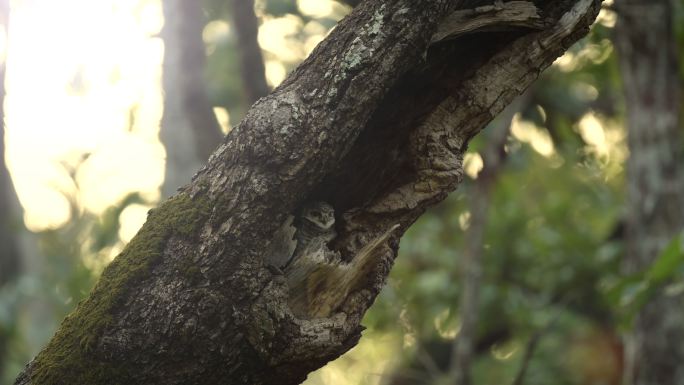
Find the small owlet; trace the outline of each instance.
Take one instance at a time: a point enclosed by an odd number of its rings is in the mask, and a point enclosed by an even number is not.
[[[295,237],[297,245],[293,254],[291,261],[296,261],[300,256],[313,253],[324,252],[327,248],[327,244],[337,236],[334,227],[335,221],[334,210],[332,206],[325,202],[319,201],[308,203],[302,208],[301,213],[297,219]]]

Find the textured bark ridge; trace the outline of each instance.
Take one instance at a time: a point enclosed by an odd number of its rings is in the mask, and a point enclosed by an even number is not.
[[[395,258],[400,236],[429,206],[443,199],[462,179],[462,156],[469,140],[536,78],[537,74],[587,31],[598,11],[600,0],[537,1],[538,15],[546,24],[507,26],[498,12],[519,2],[498,4],[490,10],[492,23],[480,21],[462,37],[449,32],[446,40],[434,37],[441,22],[466,6],[472,8],[473,2],[449,0],[367,0],[360,3],[281,86],[257,102],[188,186],[157,208],[123,253],[107,268],[93,292],[62,325],[55,336],[18,379],[17,384],[129,383],[164,384],[298,384],[307,374],[352,348],[361,336],[361,318],[379,292]],[[330,246],[343,257],[334,276],[314,279],[315,306],[296,316],[289,307],[290,295],[285,277],[264,265],[263,256],[275,231],[304,201],[327,201],[335,208],[337,237]],[[342,286],[349,290],[331,293]],[[354,259],[360,253],[371,257]]]

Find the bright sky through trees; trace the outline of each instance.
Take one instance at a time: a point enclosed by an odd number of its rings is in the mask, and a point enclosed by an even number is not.
[[[85,153],[91,154],[79,169],[76,178],[79,188],[79,198],[85,209],[98,213],[132,191],[140,191],[151,200],[155,200],[163,177],[164,151],[157,138],[162,111],[161,78],[163,43],[158,35],[164,23],[159,0],[68,0],[57,2],[49,0],[21,0],[12,2],[7,81],[7,156],[15,185],[25,210],[25,219],[30,229],[39,230],[56,226],[68,219],[68,203],[59,191],[74,192],[74,186],[62,162],[74,167]],[[259,41],[268,53],[267,74],[270,83],[276,85],[286,76],[286,70],[279,60],[302,60],[328,31],[320,24],[316,34],[303,43],[291,37],[301,27],[299,19],[288,16],[265,19],[260,31]],[[144,220],[148,208],[134,205],[123,213],[122,237],[129,240]],[[340,5],[331,1],[298,0],[298,4],[303,14],[320,15],[340,11]],[[222,31],[231,33],[225,21],[209,23],[204,40],[210,40]],[[306,25],[309,31],[317,28],[316,24]],[[225,110],[219,120],[226,121]]]
[[[80,191],[80,200],[86,209],[99,212],[129,192],[139,190],[154,199],[163,176],[164,151],[157,138],[162,102],[160,88],[163,47],[161,39],[152,36],[160,31],[162,23],[160,4],[156,1],[85,0],[51,1],[50,0],[14,1],[12,5],[9,45],[7,87],[7,156],[13,179],[26,213],[25,218],[29,228],[36,230],[54,226],[68,219],[68,204],[58,190],[73,192],[74,187],[60,162],[67,162],[73,166],[84,153],[92,154],[75,175]]]

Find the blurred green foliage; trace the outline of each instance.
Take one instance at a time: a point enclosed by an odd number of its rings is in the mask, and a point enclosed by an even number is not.
[[[624,160],[627,156],[621,83],[616,54],[610,40],[615,13],[605,12],[590,34],[547,70],[529,91],[527,104],[520,112],[522,122],[535,127],[552,140],[554,151],[550,154],[538,151],[534,140],[513,130],[506,147],[507,159],[493,187],[485,233],[484,260],[474,372],[474,384],[511,384],[519,370],[526,346],[536,333],[545,330],[528,366],[524,384],[620,384],[622,350],[620,333],[631,327],[636,313],[658,289],[680,293],[684,288],[684,255],[681,237],[675,239],[648,270],[626,277],[620,273],[623,247]],[[390,384],[439,384],[448,367],[454,335],[458,336],[461,263],[469,219],[468,196],[476,182],[468,178],[451,197],[422,216],[402,240],[400,254],[386,287],[364,321],[372,330],[396,331],[399,318],[406,349],[388,376]],[[481,150],[486,142],[486,130],[469,146],[471,154]],[[684,23],[677,23],[680,45],[684,48]],[[684,10],[680,2],[675,20],[683,21]]]
[[[204,0],[204,8],[208,22],[205,31],[205,42],[207,46],[207,74],[209,95],[213,104],[227,109],[231,118],[231,124],[235,125],[240,121],[249,107],[243,94],[241,80],[239,73],[239,55],[230,1]],[[262,52],[266,63],[273,62],[288,72],[292,70],[304,59],[306,42],[313,36],[326,32],[336,25],[337,21],[348,7],[337,4],[334,12],[328,15],[309,16],[301,11],[295,0],[255,0],[256,14],[263,21],[285,20],[287,25],[282,31],[283,41],[288,45],[276,51],[266,49]],[[294,52],[288,56],[279,55],[279,51],[284,48]]]
[[[672,240],[650,267],[640,272],[624,276],[609,276],[605,278],[604,291],[605,298],[612,307],[618,310],[620,322],[618,326],[624,329],[630,328],[639,310],[660,290],[674,294],[684,292],[684,255],[683,236],[681,235]]]
[[[10,384],[24,365],[31,359],[53,334],[59,323],[89,292],[103,268],[123,245],[119,235],[121,212],[132,204],[145,203],[138,193],[131,193],[99,215],[85,210],[79,199],[79,188],[76,176],[80,167],[88,159],[85,155],[76,165],[61,164],[71,179],[73,187],[70,191],[60,191],[69,204],[70,219],[59,227],[35,233],[33,238],[38,244],[39,256],[24,262],[25,274],[16,281],[0,288],[0,329],[6,333],[9,341],[8,348],[9,353],[0,383]]]

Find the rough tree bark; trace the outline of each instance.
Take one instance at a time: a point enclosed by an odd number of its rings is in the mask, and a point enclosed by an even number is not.
[[[682,167],[682,139],[680,122],[681,94],[681,80],[679,76],[678,56],[673,25],[673,9],[669,0],[619,0],[615,5],[619,16],[615,38],[619,54],[627,109],[628,142],[630,155],[627,166],[628,193],[627,198],[627,248],[626,267],[629,272],[641,271],[653,263],[668,243],[684,229],[684,171]],[[648,385],[665,384],[684,385],[684,295],[659,291],[641,311],[637,318],[634,334],[628,339],[624,380],[626,384]]]
[[[202,1],[163,0],[163,7],[165,22],[162,34],[164,41],[163,88],[164,92],[164,109],[160,133],[160,139],[166,150],[166,160],[165,179],[162,188],[162,197],[169,197],[197,171],[221,142],[223,135],[208,98],[204,73],[206,58],[202,32],[205,22],[201,7]]]
[[[439,23],[459,9],[461,1],[364,0],[272,94],[258,101],[190,183],[150,214],[147,222],[122,253],[108,267],[91,293],[63,323],[47,347],[26,367],[16,384],[131,383],[182,384],[298,384],[307,374],[352,348],[361,336],[361,318],[380,290],[396,255],[399,237],[429,206],[443,199],[462,180],[462,155],[469,140],[537,77],[539,72],[588,31],[600,7],[600,0],[538,1],[540,16],[547,24],[542,30],[517,27],[509,31],[479,33],[477,28],[457,38]],[[304,202],[315,199],[330,202],[336,211],[338,236],[330,245],[349,262],[369,244],[398,225],[386,240],[375,245],[369,262],[360,277],[345,277],[345,296],[329,295],[340,291],[339,282],[319,281],[310,298],[334,298],[317,317],[295,316],[288,305],[290,295],[284,276],[264,265],[262,256],[277,228]],[[511,2],[464,13],[471,19],[483,19],[524,3]],[[439,27],[441,38],[432,39]]]

